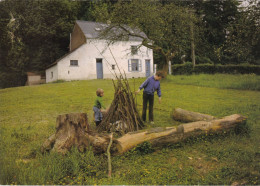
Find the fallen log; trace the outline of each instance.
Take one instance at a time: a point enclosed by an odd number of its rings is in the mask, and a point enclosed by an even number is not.
[[[194,137],[205,134],[210,133],[216,133],[220,131],[228,131],[233,129],[237,126],[245,123],[247,117],[241,116],[243,115],[233,114],[235,115],[227,116],[221,119],[216,119],[209,121],[200,121],[183,124],[176,127],[168,127],[164,128],[160,127],[144,131],[138,131],[126,134],[119,138],[113,140],[111,148],[111,153],[117,153],[121,154],[146,141],[150,142],[154,146],[160,146],[168,144],[172,144],[180,142],[190,137]],[[56,151],[64,154],[70,150],[74,145],[81,151],[87,150],[91,146],[94,153],[105,153],[108,147],[110,140],[110,136],[107,134],[100,134],[89,130],[89,126],[86,113],[78,113],[74,114],[67,114],[58,116],[57,119],[56,133],[48,138],[43,144],[42,148],[42,152],[49,151]]]
[[[158,146],[180,142],[190,137],[193,137],[209,133],[216,133],[220,131],[228,131],[234,129],[238,125],[244,123],[246,119],[245,117],[237,114],[229,116],[219,119],[208,121],[200,121],[183,124],[177,127],[156,128],[151,130],[134,133],[129,133],[121,137],[116,140],[117,142],[116,147],[119,154],[121,154],[125,152],[146,141],[151,142],[152,146]]]
[[[183,122],[187,122],[202,121],[209,121],[215,119],[217,119],[213,116],[209,115],[196,112],[188,111],[180,108],[176,108],[173,110],[172,117],[173,119],[177,121]]]

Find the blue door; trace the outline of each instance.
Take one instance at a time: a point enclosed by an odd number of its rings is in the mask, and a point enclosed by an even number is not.
[[[96,59],[96,65],[97,75],[97,79],[103,79],[103,70],[102,59]]]
[[[150,60],[145,60],[145,65],[146,77],[149,77],[151,72],[150,71]]]

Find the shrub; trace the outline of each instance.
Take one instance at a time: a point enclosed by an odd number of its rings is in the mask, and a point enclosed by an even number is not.
[[[213,62],[207,57],[196,56],[196,63],[199,64],[213,64]]]
[[[197,74],[203,73],[208,74],[222,73],[233,74],[249,74],[253,73],[259,75],[260,73],[260,65],[250,65],[246,64],[238,65],[223,65],[203,64],[199,64],[195,66],[195,68],[194,69],[191,63],[184,63],[186,64],[181,64],[173,65],[172,71],[174,75],[182,75],[180,74],[186,75],[194,73]]]
[[[0,85],[0,89],[3,88],[15,87],[20,86],[24,86],[26,82],[27,78],[26,74],[25,73],[15,72],[0,72],[0,80],[1,78]]]
[[[59,80],[57,80],[50,83],[63,83],[67,81],[61,79]]]
[[[173,65],[172,72],[173,70],[173,74],[177,74],[181,75],[179,74],[184,74],[189,75],[187,74],[192,74],[193,69],[192,68],[192,63],[190,62],[186,62],[185,64],[181,64]]]

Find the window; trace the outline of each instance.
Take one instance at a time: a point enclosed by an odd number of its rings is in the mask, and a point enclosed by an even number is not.
[[[138,72],[142,71],[142,69],[141,60],[137,59],[130,59],[128,62],[128,71],[131,72]]]
[[[51,72],[51,80],[53,77],[53,72]]]
[[[131,59],[131,71],[138,71],[138,60],[137,59],[133,59],[132,61]]]
[[[78,66],[78,60],[70,60],[70,66]]]
[[[112,70],[115,70],[115,65],[113,64],[112,66],[111,64]]]
[[[96,61],[98,63],[102,63],[102,58],[97,58]]]
[[[137,50],[137,46],[131,46],[131,54],[133,55],[137,54],[138,48]]]

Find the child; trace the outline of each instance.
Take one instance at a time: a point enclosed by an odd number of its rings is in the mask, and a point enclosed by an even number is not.
[[[154,124],[153,112],[154,96],[154,92],[157,91],[157,94],[159,98],[159,103],[161,103],[161,96],[160,81],[163,77],[164,79],[164,73],[160,71],[158,71],[155,75],[148,78],[144,81],[136,92],[137,93],[141,92],[139,91],[144,88],[143,95],[143,101],[142,120],[145,121],[146,121],[146,116],[147,104],[149,101],[149,120],[150,124]]]
[[[94,113],[94,117],[96,125],[97,126],[101,123],[103,115],[102,114],[103,109],[101,111],[101,108],[107,109],[106,108],[105,106],[104,106],[102,97],[104,96],[104,90],[99,88],[98,88],[96,92],[97,97],[95,101],[93,109]]]

